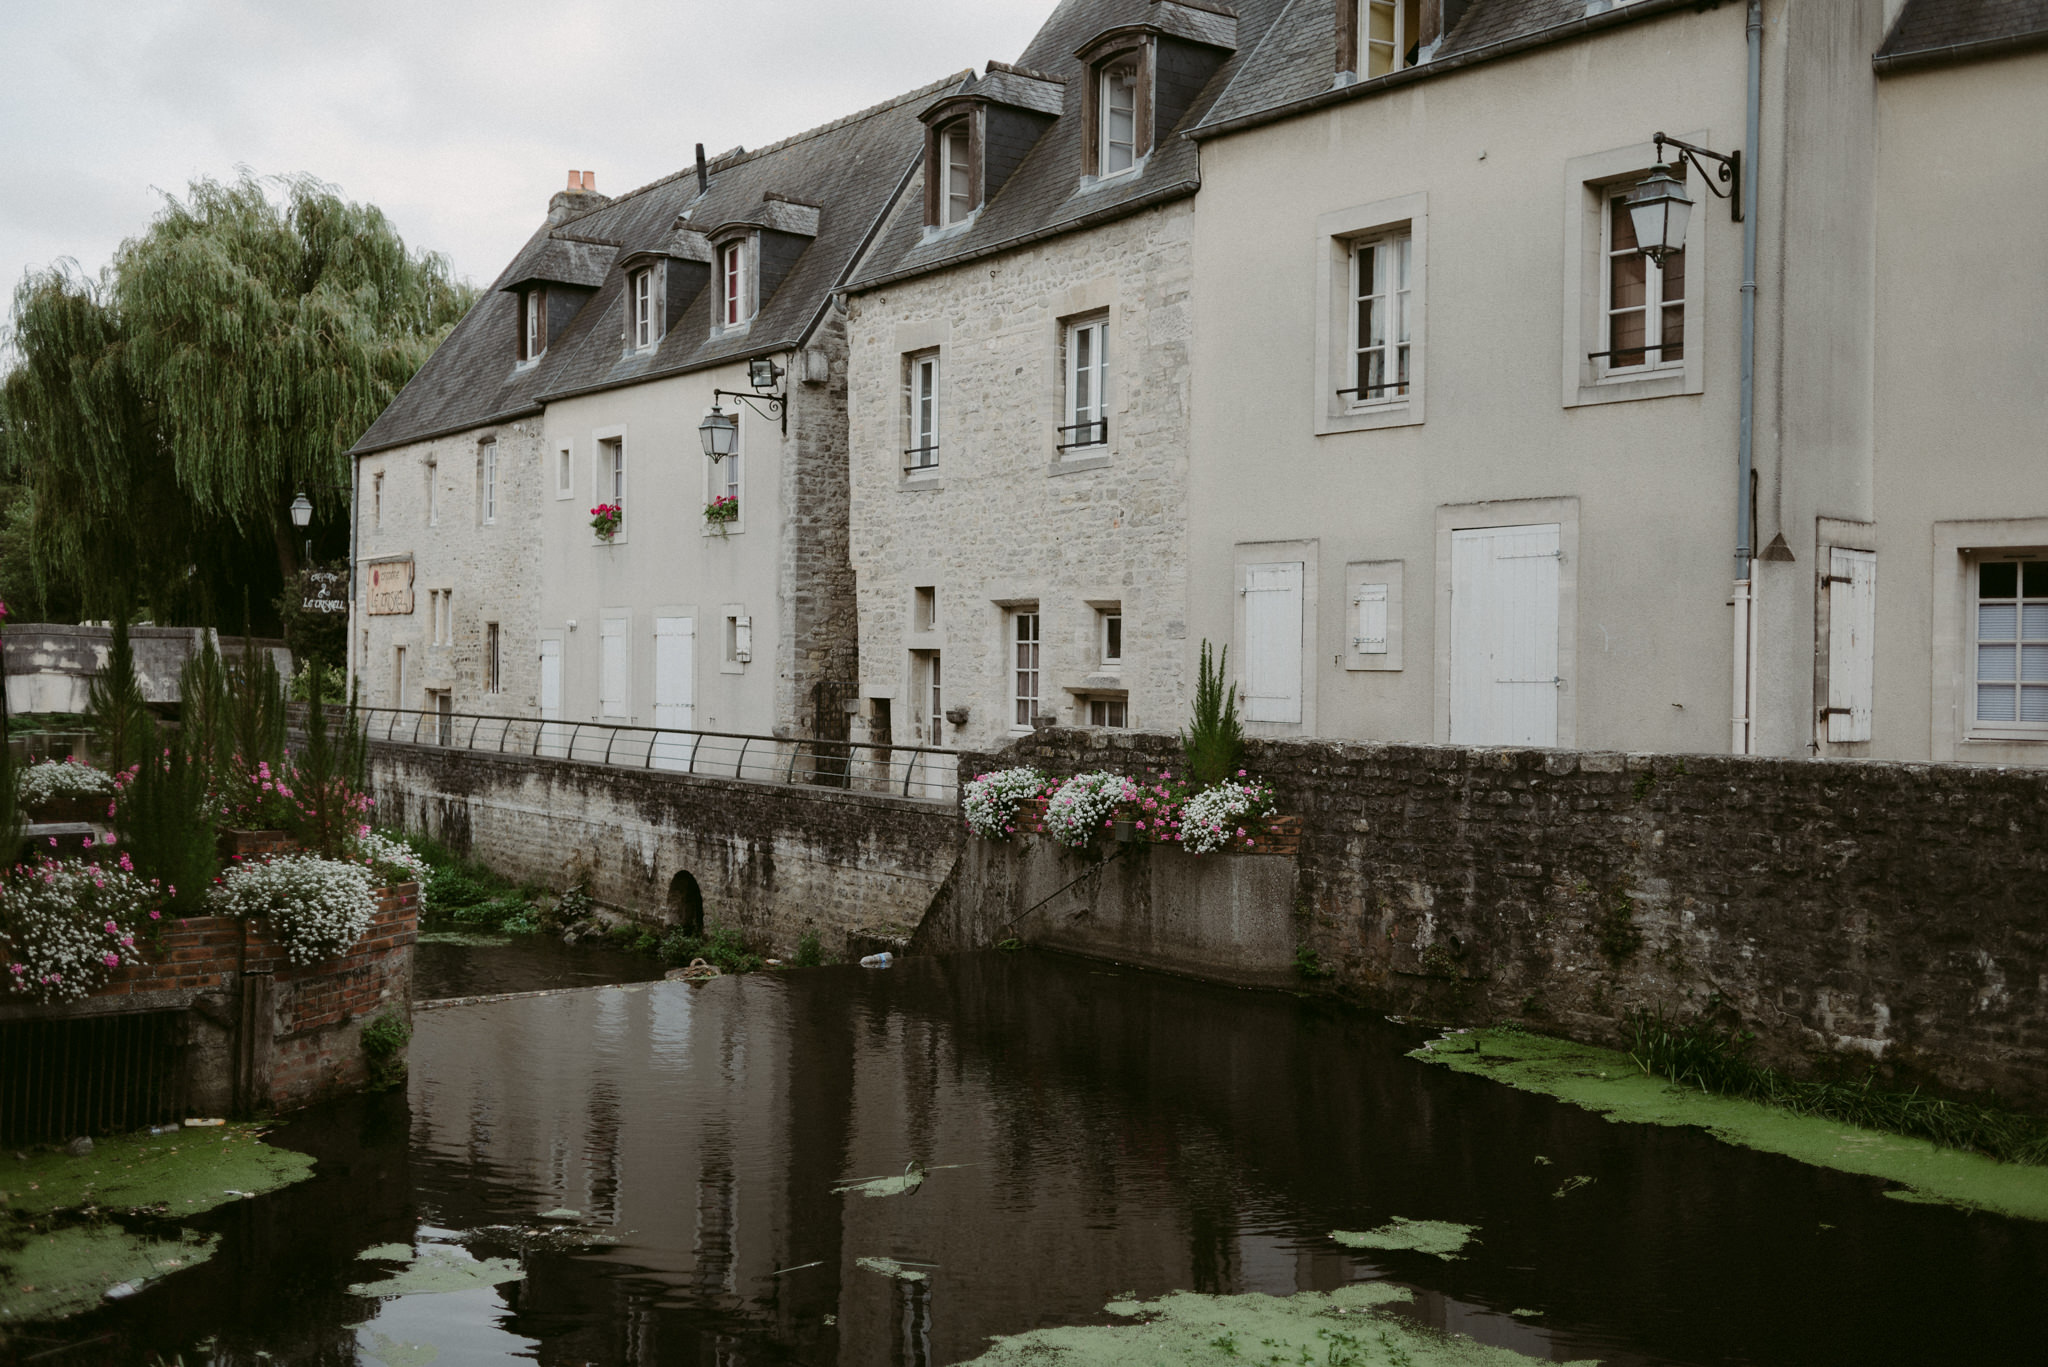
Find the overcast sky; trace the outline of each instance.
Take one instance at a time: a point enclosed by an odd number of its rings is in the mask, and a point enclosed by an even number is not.
[[[262,174],[309,172],[386,211],[410,245],[445,252],[460,275],[488,284],[539,222],[570,167],[595,170],[599,191],[616,194],[687,166],[699,141],[711,152],[765,145],[989,60],[1015,60],[1056,0],[254,0],[0,0],[0,50],[9,54],[0,93],[0,268],[8,299],[24,272],[69,257],[96,274],[122,239],[143,231],[162,199],[200,175],[228,178],[243,164]]]

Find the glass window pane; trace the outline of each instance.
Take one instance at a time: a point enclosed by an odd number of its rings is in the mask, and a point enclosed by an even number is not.
[[[1639,248],[1639,242],[1636,236],[1632,218],[1627,209],[1624,197],[1618,196],[1610,201],[1611,227],[1612,234],[1611,247],[1612,251],[1635,253]]]
[[[2025,595],[2030,597],[2037,596],[2048,597],[2048,562],[2027,562],[2023,567],[2024,587]]]
[[[2048,687],[2030,687],[2021,688],[2020,720],[2026,722],[2048,722]]]
[[[2016,720],[2015,689],[2009,685],[1979,685],[1978,689],[1977,719],[1986,722],[2010,722]]]
[[[2048,682],[2048,645],[2029,645],[2022,647],[2021,668],[2021,680],[2029,682]]]
[[[2011,562],[1989,562],[1980,565],[1979,597],[1984,598],[2016,597],[2019,578],[2017,565]]]
[[[1663,300],[1668,303],[1681,302],[1685,296],[1685,253],[1681,250],[1667,255],[1662,267]]]
[[[1978,679],[1990,681],[2011,681],[2015,678],[2016,646],[2010,645],[1981,644],[1978,651]]]
[[[2015,640],[2018,608],[2016,604],[1985,603],[1979,606],[1978,634],[1979,640],[2002,641]]]
[[[1612,258],[1610,275],[1611,281],[1610,308],[1618,310],[1640,308],[1646,304],[1646,258],[1639,255],[1622,255]]]
[[[1661,359],[1666,362],[1683,361],[1684,310],[1683,304],[1665,307],[1663,317]]]
[[[1617,313],[1611,317],[1610,347],[1612,353],[1607,361],[1610,366],[1631,366],[1643,364],[1645,355],[1644,348],[1646,343],[1644,310]]]

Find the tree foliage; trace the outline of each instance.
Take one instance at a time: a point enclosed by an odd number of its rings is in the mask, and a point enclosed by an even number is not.
[[[129,626],[125,616],[117,616],[114,622],[107,664],[90,680],[86,714],[96,745],[111,770],[122,771],[156,751],[156,721],[146,702],[135,668]]]
[[[144,234],[126,241],[97,280],[66,266],[26,276],[15,294],[11,336],[19,360],[0,385],[0,436],[8,470],[28,487],[34,567],[44,578],[77,584],[88,612],[146,606],[158,620],[219,621],[217,607],[245,587],[266,604],[303,558],[287,507],[301,490],[315,502],[314,539],[337,552],[346,542],[348,484],[345,454],[476,298],[438,255],[410,251],[382,213],[308,176],[260,178],[246,171],[235,181],[196,180],[182,201],[172,195]]]
[[[1202,642],[1199,675],[1190,727],[1182,734],[1188,777],[1199,787],[1212,786],[1238,771],[1243,753],[1243,733],[1237,711],[1237,693],[1234,683],[1226,687],[1228,647],[1223,648],[1221,660],[1212,660],[1211,644],[1206,639]]]

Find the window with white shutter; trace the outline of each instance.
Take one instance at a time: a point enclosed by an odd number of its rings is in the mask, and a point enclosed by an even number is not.
[[[628,691],[629,645],[627,637],[628,622],[622,618],[609,618],[602,621],[600,639],[600,690],[601,716],[606,719],[625,719],[628,714]]]
[[[1453,530],[1451,538],[1449,739],[1453,745],[1558,745],[1560,698],[1564,682],[1559,667],[1561,537],[1559,524],[1528,525]]]
[[[1304,620],[1304,561],[1243,565],[1240,590],[1243,598],[1244,652],[1240,698],[1247,722],[1299,723],[1303,720],[1302,655]]]
[[[1829,614],[1828,647],[1828,693],[1824,715],[1829,743],[1868,741],[1872,738],[1872,701],[1874,688],[1875,552],[1831,547],[1826,578]]]

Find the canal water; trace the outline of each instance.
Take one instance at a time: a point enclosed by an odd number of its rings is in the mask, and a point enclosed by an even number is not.
[[[1543,1361],[1801,1366],[2048,1362],[2048,1228],[1883,1197],[1881,1183],[1732,1147],[1690,1131],[1628,1125],[1406,1058],[1422,1033],[1355,1010],[1028,952],[904,960],[888,971],[828,968],[689,984],[654,982],[423,1012],[416,1022],[410,1091],[308,1113],[274,1136],[320,1158],[310,1182],[215,1212],[219,1257],[61,1329],[60,1363],[309,1364],[795,1364],[924,1367],[974,1358],[995,1334],[1108,1322],[1107,1301],[1179,1290],[1286,1295],[1378,1280],[1411,1288],[1414,1319]],[[1347,1248],[1331,1232],[1372,1230],[1398,1218],[1473,1226],[1461,1257]],[[834,1188],[906,1174],[892,1195]]]

